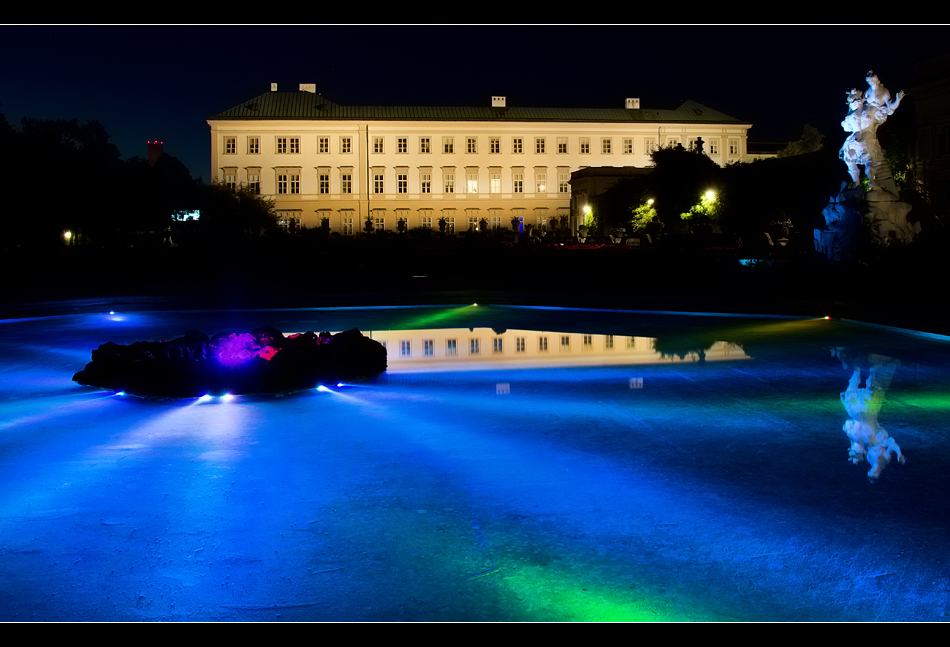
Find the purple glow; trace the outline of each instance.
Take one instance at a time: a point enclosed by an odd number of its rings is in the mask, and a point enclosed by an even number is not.
[[[241,365],[254,358],[259,356],[269,360],[279,351],[271,346],[261,347],[255,337],[249,333],[233,333],[226,338],[219,338],[213,343],[216,350],[216,357],[221,364],[228,367],[233,367]]]

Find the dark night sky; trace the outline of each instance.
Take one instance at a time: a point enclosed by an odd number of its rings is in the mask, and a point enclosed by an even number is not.
[[[81,26],[9,25],[0,27],[0,111],[16,126],[22,117],[100,121],[125,158],[146,155],[146,140],[161,139],[166,152],[180,159],[194,175],[210,179],[208,117],[269,90],[271,81],[288,90],[303,82],[316,82],[318,92],[342,105],[488,105],[492,94],[507,95],[509,106],[622,107],[625,97],[640,97],[642,107],[673,108],[687,98],[753,123],[751,141],[788,141],[797,139],[808,122],[826,135],[826,145],[838,147],[845,137],[839,125],[847,112],[844,92],[851,87],[865,88],[864,73],[872,68],[892,94],[914,84],[915,62],[950,51],[947,26],[756,25],[460,26]]]

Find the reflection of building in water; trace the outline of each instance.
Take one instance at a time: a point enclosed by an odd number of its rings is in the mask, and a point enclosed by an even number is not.
[[[499,334],[490,328],[449,328],[443,329],[373,331],[363,333],[387,347],[389,373],[467,370],[486,368],[527,368],[696,362],[701,359],[696,351],[682,357],[662,357],[654,348],[654,339],[645,337],[524,330],[507,330]],[[705,353],[704,361],[740,360],[750,359],[737,344],[716,341]]]

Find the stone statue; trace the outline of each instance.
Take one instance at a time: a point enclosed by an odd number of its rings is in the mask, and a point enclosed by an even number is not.
[[[893,241],[911,242],[920,231],[920,223],[910,223],[906,218],[912,206],[899,200],[897,188],[876,135],[878,127],[897,109],[905,95],[901,90],[894,99],[873,72],[869,71],[866,78],[869,87],[865,93],[853,88],[846,95],[849,111],[841,126],[849,134],[839,152],[839,157],[846,165],[853,184],[849,187],[843,185],[838,197],[832,199],[823,212],[827,228],[815,230],[815,248],[834,260],[849,259],[857,241],[853,236],[866,218],[872,226],[876,240],[885,246]],[[857,213],[861,218],[854,218],[858,196],[867,199],[866,211]],[[871,188],[866,193],[861,188],[861,166]],[[844,205],[850,205],[847,214],[844,210]]]

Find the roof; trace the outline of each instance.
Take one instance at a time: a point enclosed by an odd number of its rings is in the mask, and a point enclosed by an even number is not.
[[[542,108],[520,107],[457,107],[341,106],[318,94],[306,91],[270,91],[209,118],[213,120],[273,119],[328,120],[388,120],[427,121],[564,122],[664,123],[688,123],[751,124],[689,100],[674,109]]]

